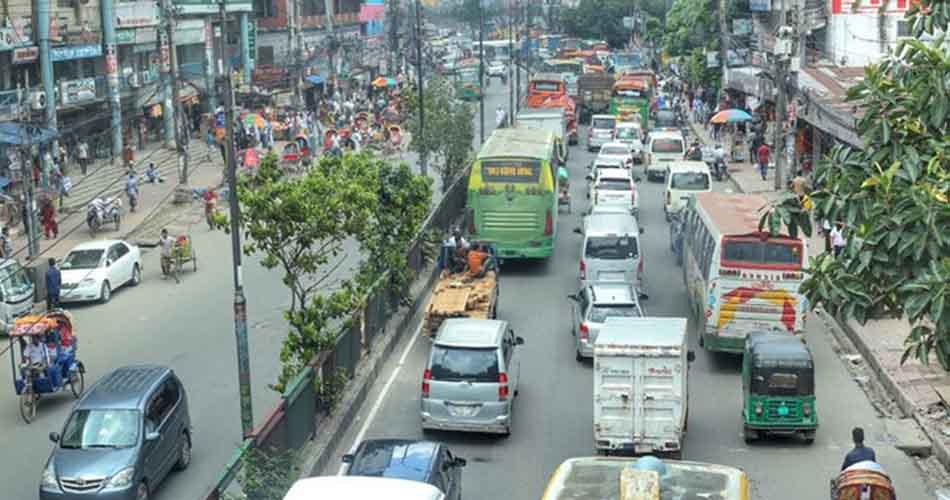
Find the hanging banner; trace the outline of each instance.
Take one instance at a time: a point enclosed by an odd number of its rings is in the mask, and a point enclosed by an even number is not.
[[[50,48],[50,59],[54,62],[100,57],[102,54],[102,46],[97,44],[90,44],[86,45],[79,45],[56,47]]]
[[[771,11],[771,0],[749,0],[749,10],[752,12],[767,12]]]
[[[131,28],[158,25],[159,13],[157,3],[153,1],[143,1],[141,2],[116,2],[113,7],[115,14],[115,28]]]
[[[35,62],[38,58],[39,54],[39,48],[35,46],[30,47],[22,47],[13,50],[12,57],[12,64],[23,64]]]
[[[32,44],[32,22],[30,16],[14,16],[6,19],[10,24],[0,28],[0,51],[10,50],[19,47],[27,46]]]
[[[206,31],[204,20],[190,19],[192,20],[181,20],[176,23],[175,36],[175,46],[204,43]]]

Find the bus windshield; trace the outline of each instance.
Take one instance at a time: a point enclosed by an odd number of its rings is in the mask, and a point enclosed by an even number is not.
[[[797,240],[788,239],[780,240],[771,239],[764,241],[756,239],[728,239],[723,243],[722,258],[723,266],[785,269],[794,270],[800,269],[802,264],[802,243]]]

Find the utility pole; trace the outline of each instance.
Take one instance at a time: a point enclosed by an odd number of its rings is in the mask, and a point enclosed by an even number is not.
[[[172,107],[166,112],[172,112],[176,149],[178,156],[179,183],[183,186],[188,186],[189,162],[186,144],[190,140],[187,131],[187,119],[184,115],[181,104],[180,91],[180,82],[178,76],[177,48],[174,41],[174,36],[176,19],[174,10],[169,0],[162,0],[162,8],[165,14],[165,27],[167,39],[167,49],[171,55],[168,60],[172,91]],[[165,56],[162,53],[162,65],[166,65]]]
[[[512,68],[515,66],[513,33],[514,29],[514,24],[513,20],[514,12],[514,5],[513,0],[508,0],[508,51],[510,56],[507,70],[508,76],[509,104],[509,116],[513,118],[516,115],[514,94],[515,84],[512,73]]]
[[[775,127],[773,131],[773,139],[772,156],[775,160],[775,167],[774,190],[781,191],[784,187],[784,178],[787,170],[786,161],[786,134],[784,130],[785,123],[788,119],[787,114],[788,93],[787,82],[790,61],[790,57],[793,53],[797,53],[793,48],[796,30],[786,25],[787,21],[786,1],[783,1],[779,14],[779,26],[777,32],[775,65],[774,74],[777,91],[775,115]]]
[[[720,39],[719,59],[722,69],[722,85],[724,86],[727,80],[728,72],[728,50],[730,42],[729,31],[726,9],[727,7],[727,0],[718,0]]]
[[[485,126],[484,111],[484,95],[485,91],[484,80],[484,0],[479,0],[479,85],[479,107],[480,125],[479,129],[480,133],[480,144],[484,144],[484,130]]]
[[[515,98],[515,113],[519,110],[521,102],[520,101],[521,79],[521,56],[520,45],[519,48],[511,53],[511,60],[515,67],[515,84],[514,88]],[[513,19],[512,24],[513,31],[517,29],[518,22],[520,18],[520,9],[518,3],[521,0],[513,0],[515,4],[511,15]],[[516,42],[518,37],[513,35]]]
[[[29,94],[30,90],[29,77],[29,72],[25,72],[25,89],[18,89],[18,116],[21,128],[26,135],[25,140],[21,141],[20,154],[20,174],[17,180],[23,182],[26,187],[24,195],[24,217],[27,234],[27,257],[30,261],[39,254],[39,245],[38,241],[36,211],[34,207],[34,183],[32,163],[32,146],[27,125],[30,121],[30,109]],[[50,142],[47,147],[53,143]]]
[[[531,79],[530,64],[530,44],[529,21],[529,1],[523,1],[524,14],[524,26],[523,30],[524,36],[524,40],[521,49],[525,67],[525,76],[526,82]]]
[[[386,20],[388,29],[389,47],[390,48],[388,70],[389,74],[394,75],[398,74],[399,41],[398,36],[399,8],[399,0],[387,0],[387,7],[388,11]]]
[[[336,67],[337,63],[335,55],[339,47],[335,37],[334,18],[335,13],[333,9],[334,5],[334,0],[324,0],[325,9],[326,13],[325,18],[327,22],[327,30],[329,37],[329,44],[328,56],[330,73],[329,77],[332,82],[335,90],[337,88],[336,73]]]
[[[286,0],[287,12],[288,38],[288,61],[291,71],[290,71],[294,93],[294,102],[295,106],[299,106],[302,102],[301,90],[299,85],[300,75],[303,70],[299,55],[300,53],[297,47],[297,4],[296,0]]]
[[[419,109],[420,132],[424,137],[425,131],[425,105],[423,87],[424,78],[423,77],[422,54],[422,37],[421,0],[415,0],[415,23],[416,53],[416,69],[417,77]],[[422,176],[427,176],[427,155],[424,147],[420,157],[420,172]]]
[[[230,71],[219,71],[220,80],[218,87],[224,90],[223,104],[226,115],[225,121],[226,137],[225,149],[230,213],[230,228],[232,248],[234,291],[234,322],[237,353],[242,435],[246,439],[253,435],[253,418],[251,394],[251,384],[247,327],[246,299],[243,286],[240,221],[240,210],[237,195],[237,181],[234,139],[234,98]],[[227,23],[226,0],[220,0],[220,26],[223,31]],[[222,36],[219,48],[219,69],[223,69],[225,54],[225,42],[226,38]]]

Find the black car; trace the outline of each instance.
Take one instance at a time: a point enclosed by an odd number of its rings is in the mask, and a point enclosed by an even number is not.
[[[674,111],[667,109],[663,109],[658,111],[657,110],[653,123],[653,128],[659,129],[666,128],[680,128],[680,123]]]
[[[342,462],[349,465],[345,475],[396,478],[418,481],[434,485],[444,493],[446,500],[461,500],[461,470],[466,464],[466,460],[453,455],[444,444],[435,442],[400,439],[376,439],[361,442],[353,454],[343,455]]]

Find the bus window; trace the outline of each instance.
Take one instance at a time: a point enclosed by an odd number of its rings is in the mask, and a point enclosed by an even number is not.
[[[793,244],[774,243],[768,242],[764,245],[765,251],[764,263],[789,264],[796,265],[801,263],[801,253],[799,247]]]
[[[777,241],[765,241],[745,239],[727,239],[724,243],[722,253],[722,260],[725,264],[739,267],[746,266],[785,269],[799,269],[802,262],[802,246],[799,240]]]

